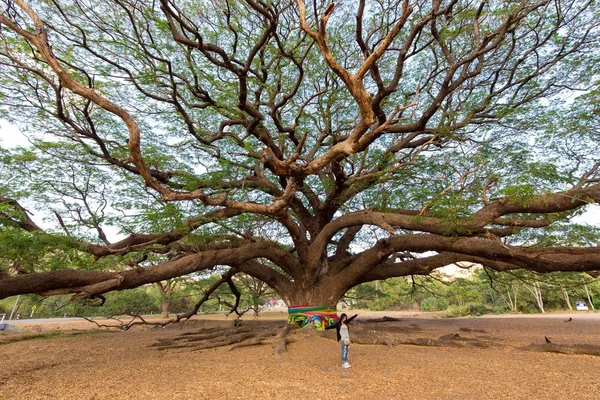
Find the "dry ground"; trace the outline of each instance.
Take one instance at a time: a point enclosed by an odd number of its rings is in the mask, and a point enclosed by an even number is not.
[[[513,316],[443,319],[431,314],[369,313],[361,313],[350,333],[364,338],[385,337],[391,346],[352,343],[350,350],[351,370],[340,369],[338,344],[332,338],[297,333],[283,354],[276,356],[269,346],[244,347],[231,350],[231,346],[205,350],[183,349],[160,350],[155,344],[219,326],[230,328],[233,321],[222,316],[202,316],[186,323],[165,328],[133,328],[127,332],[99,330],[87,322],[63,322],[24,326],[21,333],[0,333],[0,399],[368,399],[600,399],[600,356],[585,354],[562,354],[548,351],[585,351],[593,353],[600,349],[600,315],[589,313],[556,314],[544,316]],[[242,327],[256,328],[284,324],[285,314],[265,314],[259,319],[245,318]],[[365,322],[385,315],[397,317],[401,321],[385,322]],[[546,336],[553,344],[545,344]]]

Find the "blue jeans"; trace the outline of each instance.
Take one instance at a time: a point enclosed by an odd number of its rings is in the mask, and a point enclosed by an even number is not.
[[[342,362],[347,362],[348,360],[349,345],[345,345],[343,340],[340,340],[341,350],[341,358]]]

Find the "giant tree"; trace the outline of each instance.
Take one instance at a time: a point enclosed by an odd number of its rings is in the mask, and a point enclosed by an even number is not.
[[[32,147],[3,151],[2,230],[5,262],[0,267],[0,298],[22,293],[73,294],[76,299],[170,279],[223,265],[266,282],[290,305],[334,306],[347,291],[360,283],[406,275],[427,275],[439,267],[462,261],[481,264],[498,271],[524,269],[540,272],[600,270],[600,251],[597,244],[568,240],[579,227],[569,221],[589,204],[600,202],[600,164],[597,160],[599,115],[593,94],[598,91],[598,6],[594,1],[556,0],[489,1],[445,0],[361,0],[330,3],[319,0],[168,0],[154,1],[2,1],[0,44],[1,115],[28,133]],[[44,254],[25,263],[13,243],[45,242]],[[112,243],[107,228],[118,228],[123,236]],[[590,230],[593,242],[598,239],[598,230]]]

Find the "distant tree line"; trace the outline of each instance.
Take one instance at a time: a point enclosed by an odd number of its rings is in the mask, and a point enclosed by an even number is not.
[[[391,278],[384,281],[370,282],[358,286],[348,293],[345,301],[356,308],[375,310],[397,310],[442,311],[442,316],[448,317],[497,313],[521,312],[526,313],[541,313],[558,310],[571,310],[576,308],[576,302],[581,301],[585,302],[591,312],[600,308],[600,281],[585,274],[564,272],[548,274],[538,274],[527,271],[498,272],[488,269],[478,268],[465,277],[451,277],[440,274],[433,274],[429,276],[419,276]]]

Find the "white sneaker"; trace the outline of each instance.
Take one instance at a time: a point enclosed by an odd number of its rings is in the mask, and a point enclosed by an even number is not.
[[[342,368],[348,369],[346,368],[351,368],[351,366],[348,362],[344,362],[342,365]]]

